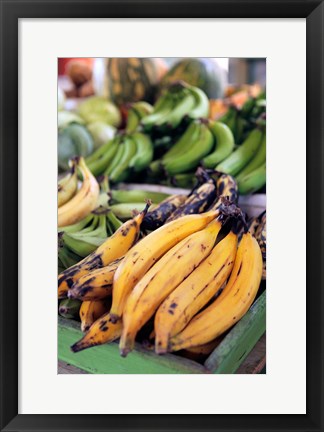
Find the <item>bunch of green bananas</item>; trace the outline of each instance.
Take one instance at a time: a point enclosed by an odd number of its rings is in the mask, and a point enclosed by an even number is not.
[[[61,268],[67,268],[79,261],[83,258],[88,255],[96,249],[111,235],[119,228],[122,224],[112,211],[107,209],[99,208],[92,212],[81,221],[75,224],[59,228],[59,248],[58,255],[61,262]]]
[[[131,133],[135,132],[139,128],[141,120],[145,117],[153,112],[153,108],[150,104],[145,101],[138,101],[140,102],[136,102],[129,105],[127,113],[127,120],[125,129],[126,133]]]
[[[166,173],[169,177],[176,175],[189,172],[196,168],[200,163],[202,159],[210,153],[214,145],[214,140],[213,135],[208,126],[208,120],[200,119],[191,122],[184,133],[176,143],[163,155],[161,159],[153,161],[150,165],[150,171],[155,174]]]
[[[156,101],[153,112],[141,120],[141,124],[145,131],[149,132],[153,130],[165,131],[169,131],[178,127],[185,118],[195,119],[208,117],[209,109],[209,100],[203,91],[196,87],[191,86],[186,83],[180,81],[170,85],[167,91]]]
[[[266,102],[265,96],[265,92],[263,92],[256,98],[251,98],[247,100],[244,104],[240,110],[234,106],[230,106],[228,110],[219,120],[221,122],[226,124],[231,130],[234,136],[236,144],[241,144],[245,139],[250,131],[254,128],[256,124],[265,124]]]
[[[153,158],[153,145],[149,136],[138,131],[129,134],[125,133],[116,136],[105,144],[100,147],[85,160],[91,172],[96,176],[103,174],[108,175],[111,182],[116,183],[126,180],[133,172],[137,173],[142,171],[149,165]]]
[[[164,193],[160,192],[149,191],[141,189],[124,190],[122,189],[112,189],[108,194],[110,198],[109,201],[109,207],[111,211],[115,214],[115,216],[122,220],[126,220],[132,218],[134,214],[141,211],[143,207],[143,203],[148,200],[152,203],[152,207],[159,204],[169,197],[169,194]]]
[[[243,195],[252,193],[262,188],[266,183],[266,134],[262,127],[257,127],[250,132],[242,144],[232,153],[225,159],[216,166],[216,170],[235,176],[238,183],[238,187],[239,193]]]

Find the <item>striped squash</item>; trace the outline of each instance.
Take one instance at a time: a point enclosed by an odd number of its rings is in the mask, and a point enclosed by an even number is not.
[[[107,71],[107,78],[106,82],[107,92],[107,96],[118,105],[122,105],[129,102],[134,102],[142,100],[153,102],[161,68],[161,60],[152,58],[109,58],[106,65]]]

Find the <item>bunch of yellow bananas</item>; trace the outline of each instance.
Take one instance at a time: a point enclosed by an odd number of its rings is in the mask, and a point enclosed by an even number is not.
[[[82,309],[91,308],[95,311],[87,321],[81,316],[83,330],[90,327],[81,340],[70,348],[75,352],[120,338],[120,352],[124,357],[133,349],[136,335],[150,319],[154,316],[155,351],[159,354],[186,349],[215,346],[215,340],[238,321],[247,311],[255,299],[262,277],[262,254],[257,241],[250,232],[244,233],[238,245],[238,234],[229,228],[227,221],[234,206],[227,207],[227,212],[218,205],[205,213],[184,215],[168,222],[146,236],[136,243],[148,206],[141,213],[125,223],[93,253],[76,265],[68,269],[59,276],[59,297],[82,300]],[[111,306],[104,302],[112,293]]]
[[[91,173],[82,156],[71,161],[71,168],[64,178],[59,181],[58,186],[58,226],[60,227],[74,224],[74,223],[78,222],[88,215],[91,211],[95,209],[99,195],[99,185],[95,178]],[[77,184],[78,180],[77,175],[77,169],[79,169],[82,175],[83,180],[81,188],[77,190]]]

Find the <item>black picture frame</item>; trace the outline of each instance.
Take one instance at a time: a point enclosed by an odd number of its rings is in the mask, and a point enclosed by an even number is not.
[[[67,431],[71,430],[94,431],[182,431],[186,430],[201,431],[207,430],[220,431],[324,431],[324,347],[323,242],[324,238],[323,223],[324,187],[323,107],[324,43],[324,7],[322,1],[302,0],[252,0],[174,1],[146,0],[62,1],[0,0],[1,26],[1,79],[0,83],[1,107],[1,142],[0,153],[1,175],[0,224],[1,228],[0,249],[0,270],[1,280],[0,303],[1,330],[0,425],[1,431]],[[307,38],[307,225],[307,409],[307,415],[172,415],[18,415],[18,344],[18,220],[19,176],[18,163],[19,157],[18,144],[18,18],[98,18],[124,18],[306,18]],[[297,217],[300,210],[296,202],[296,209],[289,209],[290,217]],[[282,368],[289,367],[289,361],[294,361],[292,352],[292,359],[282,359]],[[287,305],[287,314],[293,305],[293,300],[291,305]]]

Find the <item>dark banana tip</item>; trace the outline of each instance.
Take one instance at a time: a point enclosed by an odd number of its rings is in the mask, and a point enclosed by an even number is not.
[[[86,348],[88,347],[86,346],[82,343],[82,341],[83,340],[79,341],[74,344],[70,347],[71,351],[75,353],[79,352],[85,349]]]
[[[209,125],[210,121],[208,118],[199,118],[200,123],[205,125]]]
[[[115,314],[110,314],[110,322],[114,324],[118,322],[121,318],[121,317]]]
[[[145,215],[146,215],[149,209],[152,204],[152,200],[150,199],[146,199],[145,202],[146,202],[146,206],[145,207],[141,213]]]
[[[127,357],[127,356],[131,350],[130,349],[125,347],[125,348],[120,349],[120,353],[121,357],[125,357],[123,358]]]

